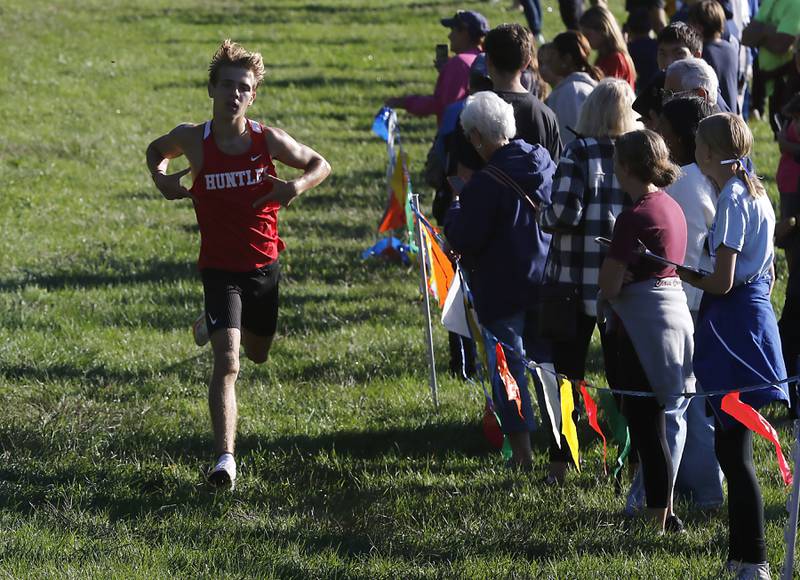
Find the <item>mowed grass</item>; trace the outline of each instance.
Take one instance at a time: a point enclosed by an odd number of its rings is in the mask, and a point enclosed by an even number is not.
[[[536,482],[545,462],[542,434],[537,434],[537,476],[509,474],[481,436],[482,395],[477,388],[447,378],[446,334],[435,327],[441,407],[434,412],[428,392],[423,320],[416,270],[360,259],[361,251],[376,241],[375,227],[384,203],[385,148],[369,131],[372,117],[387,96],[433,89],[433,47],[447,37],[437,20],[467,5],[485,12],[492,23],[523,20],[502,3],[339,0],[254,2],[87,0],[7,0],[0,8],[4,83],[0,84],[0,224],[0,573],[8,577],[412,577],[705,578],[717,576],[726,555],[726,516],[679,511],[689,525],[687,535],[659,537],[618,515],[624,502],[601,473],[601,447],[583,423],[579,430],[584,449],[583,471],[560,490]],[[319,149],[335,169],[328,181],[282,212],[282,234],[286,242],[279,337],[267,366],[244,363],[239,381],[239,481],[235,493],[212,493],[201,476],[212,459],[205,386],[211,365],[210,351],[194,347],[187,328],[202,307],[202,291],[194,268],[199,238],[190,203],[164,201],[151,183],[143,161],[146,143],[183,121],[200,122],[210,115],[205,69],[214,49],[228,36],[264,53],[268,73],[250,114]],[[770,447],[758,441],[755,456],[765,495],[770,563],[783,562],[784,489]],[[436,123],[401,114],[402,135],[425,206],[431,198],[419,175]],[[756,163],[773,191],[777,150],[765,125],[756,123]],[[545,0],[548,37],[560,30],[556,4]],[[592,349],[591,379],[603,383],[600,354]],[[780,411],[772,416],[789,448],[792,434]],[[781,304],[786,272],[781,261],[776,306]]]

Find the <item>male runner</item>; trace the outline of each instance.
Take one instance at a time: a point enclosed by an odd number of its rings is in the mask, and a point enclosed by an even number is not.
[[[245,117],[265,72],[261,54],[249,52],[231,40],[225,40],[212,58],[209,68],[208,94],[213,101],[213,119],[204,123],[180,125],[151,143],[146,152],[147,164],[156,186],[167,200],[192,198],[201,236],[199,267],[204,289],[205,312],[194,326],[195,341],[201,346],[210,339],[213,351],[213,370],[209,385],[209,403],[217,462],[207,477],[213,486],[233,486],[236,476],[234,450],[237,416],[235,384],[239,369],[239,347],[243,344],[246,357],[258,364],[265,362],[276,330],[278,303],[279,253],[285,247],[277,232],[277,216],[279,208],[289,205],[297,196],[321,183],[330,173],[330,166],[324,158],[307,146],[297,142],[281,129],[267,127]],[[277,178],[273,160],[304,171],[298,178],[286,182]],[[182,155],[187,158],[190,168],[167,175],[168,161]],[[192,185],[188,190],[181,183],[181,178],[191,171]]]

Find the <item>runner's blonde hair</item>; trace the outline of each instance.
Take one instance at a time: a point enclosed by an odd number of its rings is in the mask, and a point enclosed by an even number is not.
[[[234,42],[230,39],[225,39],[215,53],[209,65],[209,81],[212,85],[216,85],[220,68],[224,66],[237,66],[248,70],[253,73],[255,80],[255,90],[262,81],[265,73],[262,56],[259,52],[250,52],[240,45]]]

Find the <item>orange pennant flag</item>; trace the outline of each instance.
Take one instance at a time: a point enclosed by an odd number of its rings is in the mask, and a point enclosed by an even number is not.
[[[597,405],[590,395],[587,389],[586,382],[582,379],[580,382],[580,389],[583,399],[589,424],[595,432],[599,434],[603,442],[603,460],[604,474],[607,475],[607,443],[606,438],[599,425]]]
[[[502,345],[498,342],[495,349],[496,354],[497,368],[498,373],[504,383],[508,400],[515,402],[519,416],[524,420],[522,409],[521,397],[519,388],[517,382],[510,372],[508,367],[507,362]]]
[[[757,411],[753,408],[740,400],[740,394],[738,391],[729,393],[722,398],[721,409],[750,429],[774,444],[780,471],[784,482],[787,486],[792,484],[792,473],[782,452],[777,433],[770,423]]]
[[[439,245],[434,235],[428,231],[428,226],[424,224],[423,232],[429,237],[430,242],[427,246],[429,250],[429,260],[431,268],[431,275],[435,283],[436,294],[440,308],[444,307],[448,292],[453,281],[455,273],[451,262]]]
[[[387,205],[378,228],[379,233],[400,228],[405,227],[406,223],[406,205],[407,199],[408,179],[406,171],[407,163],[407,157],[404,152],[401,152],[396,159],[392,176],[389,183],[389,191]]]

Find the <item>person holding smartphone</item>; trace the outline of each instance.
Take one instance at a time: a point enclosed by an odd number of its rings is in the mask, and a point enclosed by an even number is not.
[[[450,50],[456,55],[447,59],[446,46],[443,50],[441,45],[437,45],[434,65],[439,72],[433,95],[409,95],[389,98],[384,102],[388,107],[404,109],[415,116],[437,115],[437,125],[441,125],[443,112],[448,105],[465,98],[469,89],[470,69],[475,59],[482,51],[483,40],[489,30],[488,20],[479,12],[459,10],[453,17],[442,19],[441,24],[449,29]]]

